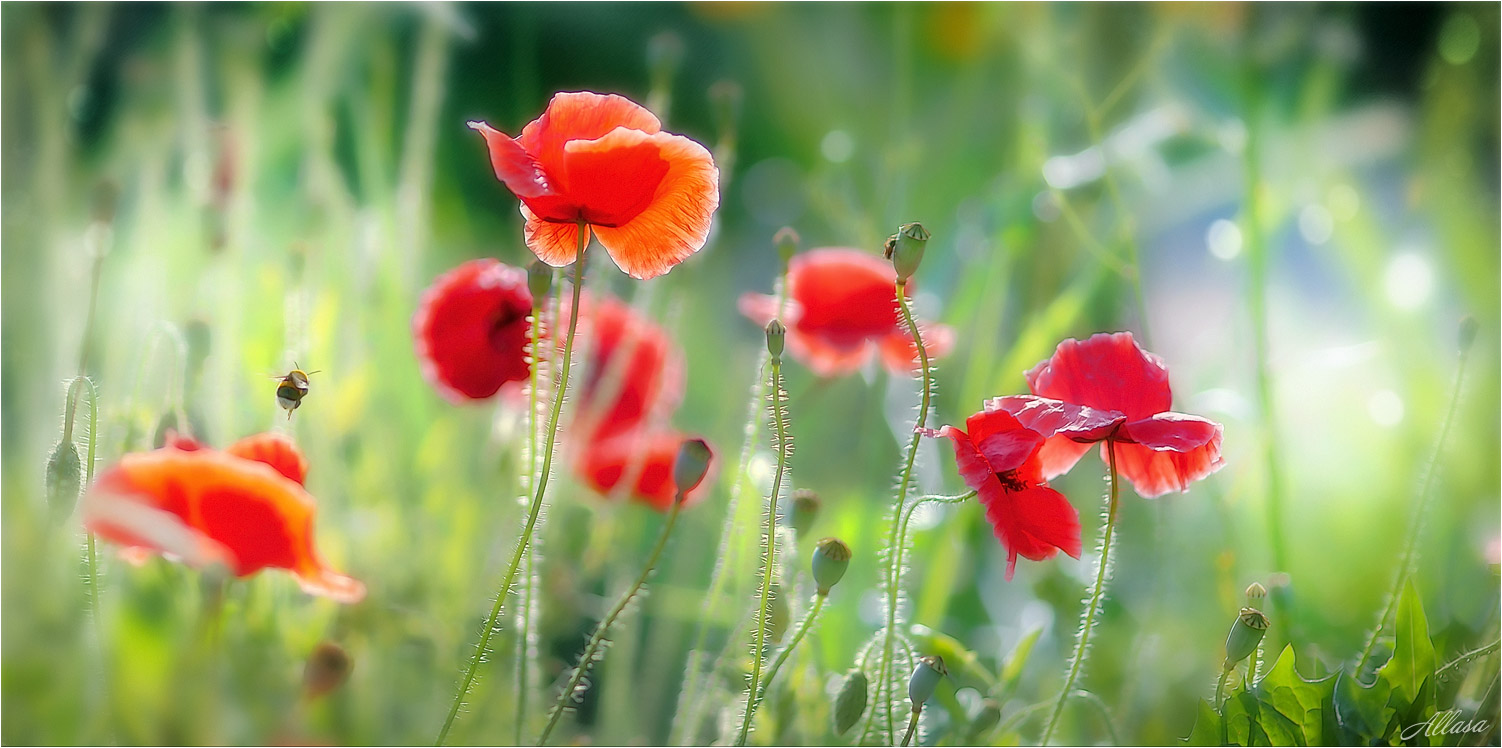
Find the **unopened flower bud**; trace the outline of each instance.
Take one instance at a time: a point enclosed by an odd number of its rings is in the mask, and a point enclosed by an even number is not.
[[[317,697],[330,692],[339,687],[347,678],[352,668],[352,663],[346,651],[341,647],[331,642],[323,642],[318,644],[309,656],[304,672],[304,691],[310,697]]]
[[[1000,721],[1001,711],[1000,703],[993,699],[987,697],[983,702],[975,717],[970,722],[964,744],[975,745],[989,744],[984,739]]]
[[[533,308],[540,309],[545,305],[551,287],[554,269],[550,266],[539,260],[534,262],[527,268],[527,285],[531,295]]]
[[[918,709],[931,697],[937,685],[948,673],[941,656],[924,656],[919,659],[910,679],[908,687],[908,694],[914,708]]]
[[[713,454],[708,445],[703,439],[694,438],[683,441],[674,463],[673,474],[675,485],[678,489],[679,499],[699,485],[707,473]]]
[[[858,721],[865,710],[868,702],[869,680],[864,671],[856,670],[847,675],[836,697],[833,713],[834,725],[837,734],[844,734]]]
[[[792,499],[792,507],[789,521],[797,537],[801,539],[807,535],[816,521],[821,505],[821,501],[817,493],[810,489],[799,489],[794,492]]]
[[[774,362],[780,362],[785,343],[786,329],[778,319],[772,319],[765,328],[766,333],[768,350]]]
[[[1247,601],[1247,607],[1260,609],[1262,600],[1267,596],[1267,590],[1263,585],[1257,582],[1253,582],[1246,588],[1245,593]]]
[[[884,256],[892,262],[899,282],[905,283],[916,271],[921,263],[927,242],[931,235],[919,222],[900,225],[898,232],[887,239],[884,248]]]
[[[1461,319],[1458,338],[1459,342],[1459,350],[1463,352],[1468,350],[1474,342],[1478,332],[1479,326],[1475,318],[1471,315],[1467,315]]]
[[[71,515],[76,505],[82,483],[82,466],[78,448],[70,438],[69,440],[57,443],[47,460],[45,478],[46,495],[50,512],[54,520],[59,522]]]
[[[797,232],[792,227],[783,227],[777,231],[773,238],[773,242],[784,266],[788,264],[799,248],[800,238]]]
[[[1253,608],[1242,608],[1228,635],[1226,642],[1226,670],[1251,655],[1260,643],[1270,625],[1268,617],[1260,611]]]
[[[817,544],[812,559],[812,572],[817,588],[817,594],[826,595],[843,577],[847,570],[853,554],[848,546],[837,538],[830,537],[820,540]]]

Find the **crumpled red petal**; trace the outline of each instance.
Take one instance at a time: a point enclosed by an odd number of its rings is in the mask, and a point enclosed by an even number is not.
[[[1125,416],[1116,411],[1102,410],[1035,396],[1007,396],[990,399],[983,405],[987,411],[1003,411],[1013,414],[1023,425],[1044,435],[1047,439],[1038,455],[1042,474],[1048,480],[1068,471],[1089,449],[1091,444],[1111,436],[1125,421]]]
[[[1221,425],[1195,416],[1171,412],[1124,424],[1121,438],[1134,443],[1120,443],[1116,446],[1118,470],[1144,498],[1152,498],[1166,493],[1187,491],[1190,484],[1219,470],[1225,464],[1220,454],[1223,429]]]
[[[1099,333],[1084,341],[1068,339],[1059,344],[1053,356],[1025,373],[1032,394],[1099,409],[1120,411],[1130,420],[1138,420],[1169,409],[1172,401],[1167,368],[1160,357],[1140,349],[1129,331],[1111,334]]]
[[[421,296],[412,324],[416,351],[423,377],[448,400],[458,402],[490,398],[506,383],[527,380],[530,370],[525,350],[530,339],[531,298],[525,271],[488,258],[469,261],[439,277]]]

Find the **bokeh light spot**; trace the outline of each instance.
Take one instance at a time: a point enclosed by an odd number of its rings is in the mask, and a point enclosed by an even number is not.
[[[1311,245],[1321,245],[1329,241],[1333,233],[1334,220],[1330,211],[1323,206],[1315,204],[1307,206],[1301,211],[1298,220],[1300,235]]]
[[[1243,238],[1240,229],[1234,222],[1224,219],[1218,219],[1211,223],[1207,231],[1206,240],[1209,251],[1216,258],[1226,261],[1232,260],[1240,254],[1243,244]]]
[[[855,154],[855,142],[851,135],[845,131],[836,129],[828,132],[822,140],[820,146],[821,152],[825,159],[832,163],[843,163],[847,161]]]
[[[1368,401],[1368,412],[1373,421],[1380,426],[1389,427],[1398,425],[1404,419],[1405,409],[1402,399],[1393,391],[1384,389],[1373,394]]]
[[[1389,301],[1398,308],[1408,310],[1415,309],[1423,305],[1431,297],[1434,280],[1432,267],[1429,261],[1417,252],[1409,251],[1395,256],[1390,262],[1384,274],[1384,289]]]
[[[1441,55],[1449,64],[1458,65],[1466,63],[1473,57],[1479,48],[1480,32],[1478,24],[1468,13],[1457,13],[1448,19],[1440,32],[1439,49]]]

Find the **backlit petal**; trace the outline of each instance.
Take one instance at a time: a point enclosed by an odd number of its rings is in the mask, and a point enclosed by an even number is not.
[[[581,301],[578,352],[579,380],[570,437],[579,442],[593,442],[651,426],[677,406],[684,388],[685,367],[682,352],[665,330],[620,300],[587,294]],[[570,309],[564,307],[560,324],[567,326]],[[554,344],[561,347],[564,342],[559,335]]]
[[[985,411],[1001,410],[1012,414],[1023,425],[1045,436],[1060,435],[1080,442],[1093,442],[1103,440],[1112,434],[1127,419],[1120,412],[1093,408],[1043,397],[1022,395],[993,398],[984,404]]]
[[[540,260],[554,267],[566,267],[575,261],[579,256],[578,244],[580,227],[577,223],[547,221],[537,217],[524,203],[520,209],[525,219],[524,230],[524,240],[527,245]],[[583,230],[585,232],[584,241],[587,247],[590,235],[587,225]]]
[[[1081,550],[1080,527],[1077,512],[1060,492],[1045,485],[1030,486],[1020,491],[1008,491],[993,476],[992,485],[980,491],[979,497],[995,535],[1007,549],[1008,558],[1005,578],[1009,581],[1013,578],[1017,555],[1036,561],[1046,560],[1058,550],[1078,559]]]
[[[468,122],[469,127],[481,133],[485,140],[495,174],[518,198],[538,197],[553,192],[552,187],[539,162],[516,141],[481,121]]]
[[[1022,471],[1041,447],[1044,436],[1022,425],[1015,417],[1004,411],[983,411],[968,417],[966,424],[970,437],[976,448],[987,460],[992,472]]]
[[[562,169],[566,144],[572,140],[594,140],[602,137],[619,126],[652,134],[661,130],[660,122],[650,111],[626,98],[615,94],[600,94],[587,92],[561,92],[554,95],[543,114],[525,127],[517,140],[527,152],[533,155],[546,171],[553,173]]]
[[[618,227],[630,222],[651,204],[661,183],[670,170],[670,164],[662,155],[662,141],[677,137],[664,133],[649,135],[637,130],[618,128],[597,140],[573,140],[565,146],[563,178],[569,200],[580,208],[583,220],[597,227]]]
[[[1146,499],[1167,493],[1187,491],[1190,484],[1219,470],[1224,464],[1221,454],[1222,426],[1204,419],[1176,413],[1164,413],[1149,419],[1127,423],[1123,430],[1123,437],[1136,443],[1118,443],[1116,447],[1119,473]]]
[[[901,374],[914,374],[921,363],[917,354],[917,347],[909,333],[905,331],[890,333],[881,339],[880,346],[883,362],[891,372]],[[954,339],[953,329],[947,325],[920,322],[920,329],[925,349],[931,361],[945,356],[952,350]]]
[[[530,335],[531,298],[525,271],[488,258],[467,262],[439,277],[421,296],[412,324],[416,353],[424,378],[447,399],[454,402],[489,398],[507,383],[527,380],[530,370],[525,351]]]
[[[658,133],[650,136],[650,141],[658,147],[658,156],[669,164],[647,206],[621,226],[595,226],[596,236],[620,268],[633,278],[646,279],[661,275],[703,247],[709,235],[712,216],[719,204],[719,176],[710,153],[699,143],[681,136]]]
[[[305,483],[305,479],[308,469],[308,462],[289,436],[277,433],[262,433],[243,438],[231,445],[225,450],[228,454],[269,465],[285,477],[301,485]]]
[[[1120,411],[1130,420],[1138,420],[1169,409],[1172,403],[1167,368],[1159,357],[1142,350],[1129,332],[1097,334],[1084,341],[1069,339],[1060,343],[1052,357],[1025,373],[1032,394],[1100,409]]]
[[[790,298],[801,305],[803,312],[795,327],[807,333],[821,336],[836,345],[853,346],[863,339],[882,338],[892,333],[906,333],[899,326],[895,292],[895,273],[890,263],[876,256],[857,249],[835,247],[815,249],[795,255],[789,264],[787,291]]]

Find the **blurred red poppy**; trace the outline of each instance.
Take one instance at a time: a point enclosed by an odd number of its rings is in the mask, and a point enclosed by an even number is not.
[[[988,409],[1008,411],[1028,426],[1050,437],[1042,452],[1043,474],[1050,479],[1070,469],[1096,441],[1114,441],[1119,471],[1143,497],[1151,498],[1173,491],[1186,491],[1190,483],[1214,472],[1224,465],[1220,454],[1223,426],[1202,418],[1169,411],[1172,401],[1167,369],[1162,359],[1141,349],[1130,333],[1097,334],[1085,341],[1066,340],[1058,346],[1053,356],[1026,373],[1033,396],[999,397],[987,404]]]
[[[789,353],[816,374],[828,378],[857,370],[879,349],[886,366],[896,373],[912,373],[917,357],[916,347],[898,312],[895,291],[895,274],[890,262],[859,250],[846,248],[821,248],[798,254],[789,262],[785,307],[780,319],[788,329],[786,342]],[[748,293],[739,297],[740,312],[762,327],[778,314],[776,296]],[[945,355],[952,348],[953,334],[947,326],[920,322],[926,348],[931,358]],[[915,284],[909,280],[910,293]]]
[[[661,131],[660,122],[650,111],[623,97],[586,92],[556,93],[541,117],[525,126],[515,140],[481,121],[468,124],[484,136],[496,176],[522,202],[525,242],[540,259],[559,268],[575,262],[580,229],[593,234],[622,270],[639,280],[660,276],[701,248],[707,240],[712,216],[719,203],[718,171],[708,150],[693,140]]]
[[[531,294],[528,289],[526,271],[488,258],[469,261],[439,277],[422,295],[411,325],[422,374],[437,390],[452,402],[487,399],[508,383],[527,380],[530,370],[526,351],[530,335]]]
[[[987,410],[967,418],[965,431],[947,425],[937,430],[921,429],[920,433],[933,437],[947,437],[952,441],[960,474],[965,483],[975,490],[996,536],[1003,544],[1008,554],[1005,578],[1011,581],[1019,555],[1037,561],[1048,559],[1058,550],[1078,559],[1081,550],[1080,527],[1077,512],[1062,494],[1048,485],[1043,475],[1039,454],[1045,440],[1044,436],[1024,426],[1018,419],[1003,411]]]
[[[292,570],[306,592],[349,604],[364,598],[364,585],[329,568],[315,549],[313,534],[315,503],[298,480],[306,473],[306,461],[288,438],[274,433],[245,438],[226,451],[205,448],[189,440],[174,440],[171,445],[150,452],[129,454],[101,475],[83,502],[84,525],[102,538],[135,549],[170,556],[196,567],[219,563],[244,578],[268,567]]]
[[[581,298],[580,323],[582,354],[576,363],[583,367],[568,435],[573,442],[590,444],[649,427],[662,420],[677,406],[684,387],[684,365],[682,353],[666,331],[617,298],[587,294]],[[559,326],[567,326],[570,310],[565,306]],[[561,349],[562,340],[554,342]]]
[[[630,433],[587,445],[577,463],[577,472],[584,482],[602,495],[609,497],[625,492],[631,500],[642,502],[659,511],[669,510],[676,495],[676,487],[673,480],[673,467],[686,436],[669,429],[644,433]],[[703,497],[714,482],[707,478],[690,488],[685,498],[685,507]],[[711,472],[716,461],[710,460]]]

